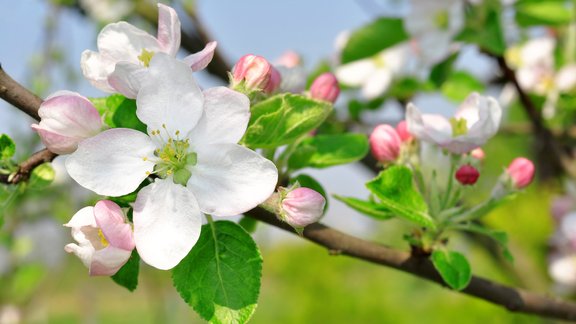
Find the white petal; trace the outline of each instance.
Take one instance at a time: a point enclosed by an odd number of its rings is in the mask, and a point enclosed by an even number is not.
[[[374,71],[376,67],[371,59],[364,59],[356,61],[341,66],[336,69],[335,74],[337,78],[341,83],[352,86],[359,86],[365,83],[366,81]]]
[[[134,206],[134,236],[138,253],[145,262],[157,268],[166,270],[174,267],[186,256],[197,241],[201,230],[201,213],[195,198],[191,191],[181,185],[175,184],[169,179],[158,179],[140,191]]]
[[[558,90],[563,91],[568,91],[573,89],[576,85],[576,64],[570,64],[560,69],[557,74],[555,82]]]
[[[136,64],[141,64],[138,58],[142,53],[143,48],[151,52],[159,52],[160,48],[158,42],[155,38],[144,31],[126,22],[119,22],[106,25],[98,35],[97,44],[100,54],[115,63],[122,61],[128,62]]]
[[[89,274],[92,276],[110,276],[115,274],[129,259],[131,254],[131,249],[130,251],[118,248],[111,246],[109,246],[101,250],[96,251],[93,255],[89,269]]]
[[[158,33],[157,38],[159,43],[162,48],[163,52],[173,56],[175,56],[180,46],[181,36],[181,25],[179,19],[175,10],[168,6],[158,3]]]
[[[147,176],[146,172],[153,172],[154,163],[149,160],[154,158],[153,153],[156,147],[147,135],[132,129],[115,128],[103,132],[80,143],[78,148],[66,161],[66,168],[71,177],[82,186],[95,192],[100,195],[119,196],[133,192]]]
[[[190,144],[194,147],[215,143],[236,143],[241,139],[245,132],[250,118],[250,101],[246,96],[240,93],[229,89],[225,87],[215,87],[204,91],[204,115],[193,130],[189,134]]]
[[[551,277],[556,281],[562,284],[573,286],[576,285],[576,256],[573,255],[563,256],[564,257],[557,258],[552,261],[549,266],[549,272]]]
[[[108,75],[113,72],[115,63],[111,58],[104,57],[99,53],[87,50],[81,54],[81,67],[84,77],[95,87],[105,92],[111,93],[115,91],[108,83]]]
[[[362,93],[365,98],[370,100],[375,98],[383,94],[388,88],[392,80],[392,75],[390,71],[386,69],[377,70],[367,79],[362,88]]]
[[[75,254],[82,262],[87,268],[90,268],[91,263],[93,255],[95,252],[95,248],[90,245],[79,245],[72,243],[65,245],[64,249],[66,252]]]
[[[184,63],[165,54],[158,53],[151,60],[147,75],[137,96],[137,117],[147,125],[149,129],[163,131],[163,123],[172,138],[177,130],[184,136],[193,129],[202,115],[204,99],[200,89],[194,79],[190,68]]]
[[[41,104],[38,113],[41,119],[40,124],[41,127],[59,134],[72,137],[89,137],[98,133],[102,129],[102,124],[100,116],[97,110],[91,102],[86,98],[77,93],[66,91],[62,91],[54,94]]]
[[[421,140],[431,142],[431,143],[442,144],[449,142],[452,136],[452,128],[447,119],[440,115],[428,114],[421,114],[417,107],[410,102],[407,107],[406,115],[406,119],[409,131],[412,135]]]
[[[276,167],[273,163],[247,148],[234,144],[218,144],[210,146],[207,150],[197,152],[198,163],[192,170],[192,175],[186,186],[192,190],[198,201],[202,212],[218,216],[232,216],[248,211],[264,201],[274,192],[278,176]]]
[[[96,221],[94,215],[94,207],[88,206],[81,209],[77,212],[73,216],[69,222],[62,226],[74,228],[79,228],[83,226],[90,226],[95,227],[97,226]]]
[[[183,59],[184,62],[191,67],[192,71],[198,71],[203,69],[207,67],[210,62],[212,61],[217,44],[218,43],[214,41],[207,43],[204,49],[196,53],[192,54],[188,56]]]
[[[108,84],[118,92],[122,94],[128,98],[135,99],[141,87],[142,82],[147,75],[147,71],[145,67],[139,65],[126,62],[119,62],[115,67],[115,68],[108,78]]]

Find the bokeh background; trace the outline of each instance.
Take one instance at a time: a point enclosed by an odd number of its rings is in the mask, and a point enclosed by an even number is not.
[[[179,297],[172,286],[169,271],[159,271],[143,265],[138,289],[131,293],[106,278],[90,278],[79,260],[63,251],[63,245],[72,240],[69,231],[62,227],[78,209],[94,202],[95,197],[70,181],[61,166],[62,160],[56,160],[57,178],[55,184],[48,189],[20,196],[4,212],[5,222],[0,232],[0,324],[19,319],[28,323],[180,323],[203,322]],[[513,314],[497,306],[453,292],[439,286],[394,270],[341,256],[330,255],[327,250],[260,223],[255,235],[264,259],[261,297],[251,323],[549,323],[536,317]],[[355,1],[308,0],[268,1],[197,0],[198,14],[227,60],[233,62],[246,53],[259,54],[272,61],[289,49],[301,54],[309,71],[323,60],[330,59],[335,55],[335,40],[341,32],[359,27],[380,15],[402,15],[404,8],[402,1],[359,0]],[[79,64],[81,51],[96,48],[96,37],[102,25],[76,8],[58,5],[69,1],[31,0],[0,0],[0,62],[7,73],[42,97],[62,88],[93,97],[104,96],[81,77]],[[534,187],[489,215],[487,222],[497,228],[507,231],[516,260],[514,264],[507,263],[489,246],[480,244],[469,237],[460,237],[456,245],[469,256],[475,273],[499,281],[546,293],[567,292],[553,285],[547,275],[547,243],[553,230],[548,207],[559,186]],[[403,249],[408,249],[401,236],[404,223],[399,221],[377,222],[348,209],[332,198],[324,222],[346,232]],[[517,155],[529,155],[529,142],[525,137],[498,136],[485,148],[488,158],[480,182],[475,188],[472,200],[487,195],[493,182],[508,162]],[[324,170],[305,170],[323,184],[330,194],[359,197],[366,197],[368,193],[363,184],[373,175],[361,165],[350,165]],[[22,159],[41,147],[39,140],[28,126],[34,121],[4,102],[0,102],[0,132],[9,135],[17,141],[17,158]],[[459,64],[482,77],[495,73],[492,66],[474,54],[475,49],[464,49],[467,53]],[[430,94],[414,99],[449,114],[455,106],[438,95]],[[373,124],[399,115],[393,106],[366,117]],[[202,72],[197,75],[203,88],[221,84],[220,80]],[[137,16],[129,21],[154,34],[154,28]],[[191,27],[181,15],[184,30]],[[344,110],[345,102],[342,98],[336,105]],[[174,6],[182,13],[179,3]]]

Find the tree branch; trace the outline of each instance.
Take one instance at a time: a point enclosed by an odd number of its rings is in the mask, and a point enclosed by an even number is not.
[[[30,175],[34,168],[46,162],[50,162],[58,155],[52,152],[47,149],[43,149],[43,150],[36,152],[25,161],[20,164],[17,171],[9,175],[0,174],[0,182],[8,184],[16,184],[20,182],[28,179]]]
[[[0,97],[27,114],[36,120],[39,120],[38,111],[39,107],[42,102],[40,98],[25,88],[13,79],[5,72],[0,63]]]
[[[315,223],[305,228],[303,237],[326,248],[333,254],[341,254],[400,270],[430,281],[446,286],[444,282],[428,258],[412,256],[408,253],[396,250],[351,236],[319,223]],[[576,320],[576,304],[500,284],[474,275],[469,285],[462,293],[479,298],[504,307],[511,311],[538,315],[545,317],[567,320]],[[292,233],[297,234],[290,226],[280,221],[272,214],[260,208],[256,208],[247,213],[247,215],[258,220]]]

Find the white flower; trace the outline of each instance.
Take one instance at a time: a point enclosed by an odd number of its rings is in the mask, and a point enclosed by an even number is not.
[[[456,112],[455,116],[449,120],[443,116],[434,114],[422,114],[415,105],[409,103],[407,108],[406,119],[408,125],[408,129],[411,134],[420,140],[435,144],[456,154],[463,154],[483,145],[491,137],[497,132],[500,122],[502,113],[499,104],[494,98],[481,96],[476,93],[472,93],[460,106]]]
[[[439,62],[449,54],[451,50],[451,45],[453,37],[460,31],[464,24],[464,4],[462,0],[409,0],[409,11],[404,20],[404,25],[408,33],[410,33],[417,42],[422,58],[425,62],[432,64]]]
[[[81,143],[77,151],[68,158],[66,165],[68,172],[81,185],[102,195],[119,196],[133,192],[151,173],[160,177],[140,191],[135,202],[133,218],[136,247],[143,260],[152,266],[162,269],[170,269],[179,263],[188,253],[199,237],[201,225],[201,213],[223,216],[237,215],[257,206],[273,193],[277,180],[277,170],[274,164],[251,150],[237,144],[246,130],[250,118],[248,97],[224,87],[211,88],[202,92],[194,80],[190,69],[186,64],[159,52],[152,58],[136,100],[138,118],[148,126],[148,135],[135,130],[118,128],[105,131]]]
[[[408,59],[411,54],[410,43],[403,43],[384,50],[372,57],[351,62],[338,67],[335,72],[337,79],[343,84],[356,87],[361,87],[361,94],[367,99],[373,99],[384,93],[390,85],[394,77],[403,72]]]
[[[158,4],[159,9],[158,28],[158,36],[154,37],[126,22],[121,22],[109,24],[102,29],[98,36],[97,42],[98,52],[87,50],[82,53],[81,66],[84,76],[97,88],[106,92],[119,92],[130,98],[136,97],[140,84],[138,80],[129,76],[133,74],[143,74],[151,59],[156,53],[165,53],[175,58],[180,46],[180,22],[174,9],[162,4]],[[216,46],[216,42],[209,42],[204,49],[183,59],[195,71],[205,68],[211,60]]]
[[[89,270],[89,274],[93,276],[107,276],[114,275],[128,260],[134,247],[134,242],[131,225],[127,224],[121,209],[118,205],[109,200],[100,201],[93,207],[86,207],[77,212],[68,223],[63,226],[71,228],[73,238],[79,243],[71,243],[65,246],[65,251],[77,255]]]
[[[541,37],[530,40],[520,47],[513,47],[506,52],[506,57],[512,66],[516,67],[516,75],[519,83],[522,88],[528,91],[543,95],[547,93],[554,88],[554,59],[553,55],[555,46],[555,40],[550,37]]]
[[[572,254],[557,256],[550,261],[548,270],[550,275],[555,282],[572,287],[576,286],[576,255]]]
[[[85,9],[90,16],[101,22],[108,22],[115,21],[120,19],[124,16],[130,13],[134,8],[134,3],[129,0],[80,0],[80,4],[83,9]]]

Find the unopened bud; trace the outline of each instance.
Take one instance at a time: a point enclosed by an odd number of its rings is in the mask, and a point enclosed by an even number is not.
[[[322,74],[315,79],[311,86],[310,91],[310,95],[312,98],[326,101],[334,103],[339,96],[340,90],[336,77],[331,73],[327,72]]]
[[[392,126],[385,124],[381,124],[374,129],[369,139],[372,155],[380,162],[393,162],[399,157],[402,140],[396,130]]]
[[[480,161],[484,160],[485,156],[485,155],[484,151],[480,148],[476,148],[470,152],[470,155],[474,158]]]
[[[236,86],[242,82],[244,82],[244,87],[249,90],[262,90],[271,93],[277,88],[280,82],[280,78],[279,74],[266,59],[260,56],[248,54],[240,58],[233,70],[233,86]]]
[[[476,183],[480,175],[478,170],[474,167],[470,165],[463,165],[457,170],[455,174],[455,179],[456,177],[457,181],[463,185],[472,185]]]
[[[299,187],[289,191],[282,200],[281,205],[281,215],[282,219],[296,229],[301,229],[310,224],[317,222],[322,217],[325,204],[325,198],[319,193],[311,189],[303,187]]]
[[[516,189],[521,189],[525,187],[531,183],[535,172],[535,168],[533,162],[523,157],[520,157],[513,160],[508,167],[506,171]]]
[[[405,120],[401,120],[396,126],[396,130],[402,141],[402,142],[406,142],[412,140],[413,138],[413,136],[409,133],[407,125],[407,123]]]

